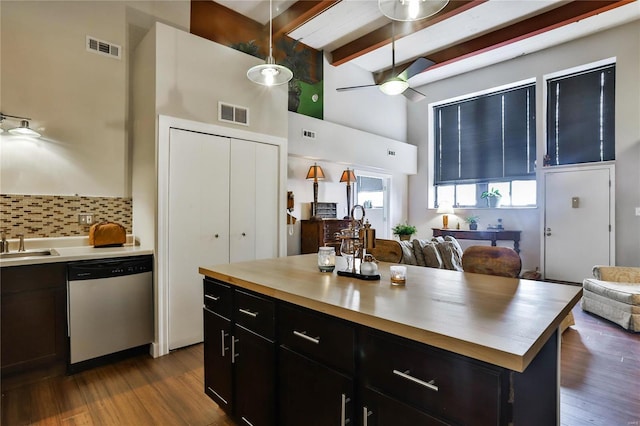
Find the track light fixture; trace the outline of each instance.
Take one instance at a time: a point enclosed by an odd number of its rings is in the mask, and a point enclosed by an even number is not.
[[[10,118],[15,119],[20,121],[20,126],[9,129],[8,132],[14,135],[26,136],[38,138],[42,135],[29,127],[29,122],[30,118],[10,115],[6,114],[0,112],[0,122],[3,122],[5,119]],[[0,129],[0,133],[3,131]]]

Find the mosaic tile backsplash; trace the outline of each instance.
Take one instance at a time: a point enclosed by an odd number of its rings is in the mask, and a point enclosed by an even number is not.
[[[25,238],[39,238],[77,236],[88,236],[90,225],[82,225],[78,223],[78,214],[85,213],[93,214],[94,223],[108,220],[119,223],[126,228],[128,234],[132,234],[132,198],[106,197],[66,196],[0,194],[0,227],[6,234],[7,238],[15,238],[17,234],[24,234]]]

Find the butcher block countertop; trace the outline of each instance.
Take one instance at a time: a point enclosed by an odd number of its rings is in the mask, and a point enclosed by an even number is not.
[[[508,278],[407,265],[407,281],[405,286],[390,286],[389,263],[379,262],[380,281],[366,281],[317,271],[317,254],[304,255],[200,267],[201,274],[268,296],[376,329],[516,371],[523,372],[544,344],[558,328],[564,318],[581,297],[582,288],[578,286]],[[345,265],[338,263],[337,269]]]

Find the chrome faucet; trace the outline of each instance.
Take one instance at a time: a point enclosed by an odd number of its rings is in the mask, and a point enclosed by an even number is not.
[[[3,253],[8,253],[9,251],[9,244],[7,240],[4,232],[2,232],[1,235],[0,248],[0,252]]]
[[[19,245],[18,252],[23,252],[25,251],[24,242],[24,234],[17,234],[17,236],[19,239]]]

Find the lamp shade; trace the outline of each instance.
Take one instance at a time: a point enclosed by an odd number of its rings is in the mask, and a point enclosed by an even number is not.
[[[306,177],[307,180],[313,180],[315,181],[320,180],[324,180],[325,176],[323,171],[321,167],[314,163],[314,165],[310,167]]]
[[[280,85],[288,82],[292,79],[293,75],[292,71],[285,67],[274,63],[273,57],[269,56],[266,63],[254,66],[247,71],[247,76],[252,82],[266,86],[271,86]]]
[[[452,205],[450,204],[440,204],[437,209],[437,213],[442,214],[454,214],[454,210]]]
[[[379,87],[382,92],[387,95],[398,95],[402,93],[409,87],[409,83],[406,81],[397,77],[395,77],[387,80]]]
[[[356,181],[356,177],[354,171],[350,169],[345,169],[347,170],[343,171],[340,179],[340,183],[345,182],[348,184],[352,183]]]
[[[9,130],[9,133],[16,135],[25,136],[35,137],[37,138],[41,136],[40,133],[37,132],[29,128],[29,124],[27,120],[21,120],[21,124],[19,127],[13,128]]]
[[[380,10],[383,14],[391,19],[401,21],[414,21],[423,19],[436,14],[442,10],[449,2],[449,0],[378,0]]]

